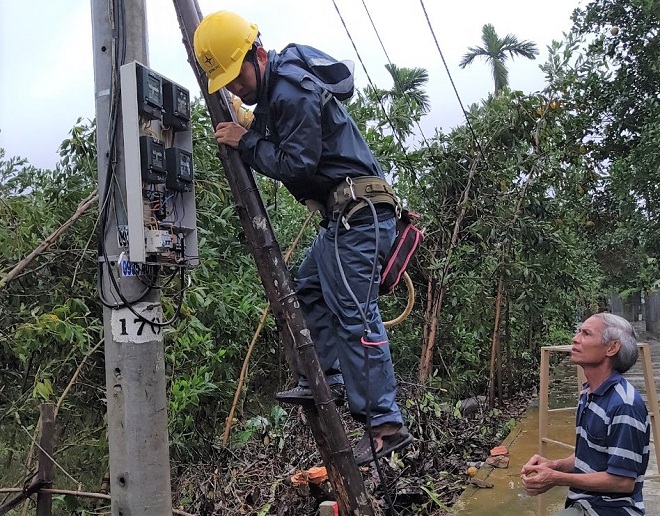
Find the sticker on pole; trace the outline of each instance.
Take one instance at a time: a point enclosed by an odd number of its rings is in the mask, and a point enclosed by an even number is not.
[[[126,307],[115,310],[112,310],[111,321],[111,326],[113,341],[120,343],[146,343],[160,338],[162,329],[159,325],[163,320],[162,304],[158,303],[141,302],[131,305],[130,309]]]

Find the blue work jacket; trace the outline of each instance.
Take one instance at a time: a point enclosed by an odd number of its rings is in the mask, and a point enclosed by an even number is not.
[[[298,201],[315,200],[325,205],[329,192],[347,177],[377,176],[384,178],[382,170],[354,121],[336,97],[328,92],[332,87],[326,88],[310,66],[310,58],[341,65],[338,61],[311,47],[300,45],[289,45],[281,52],[270,51],[261,96],[255,108],[255,120],[252,127],[240,140],[238,149],[244,162],[261,174],[282,182]],[[350,79],[350,92],[338,97],[345,98],[352,92],[352,75]]]

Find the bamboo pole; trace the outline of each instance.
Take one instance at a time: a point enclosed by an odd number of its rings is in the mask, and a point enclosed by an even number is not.
[[[40,489],[44,485],[41,481],[37,480],[24,489],[18,488],[0,488],[0,492],[4,492],[8,493],[15,492],[19,493],[19,494],[7,502],[0,506],[0,516],[7,514],[11,510]]]
[[[63,489],[44,488],[40,491],[50,494],[62,494],[80,497],[97,499],[111,501],[111,496],[107,494]],[[19,503],[24,499],[39,490],[38,482],[36,482],[24,491],[22,488],[0,488],[0,493],[20,493],[17,498],[20,498],[17,503]],[[178,516],[197,516],[196,514],[190,513],[177,509],[173,509],[171,514]],[[6,504],[0,507],[0,516],[2,516],[8,512],[12,507],[5,509]]]

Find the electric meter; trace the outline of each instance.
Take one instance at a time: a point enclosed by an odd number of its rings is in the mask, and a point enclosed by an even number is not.
[[[166,181],[167,174],[166,155],[165,147],[163,143],[154,139],[152,136],[140,136],[141,175],[144,182],[151,183],[162,183]]]
[[[191,116],[190,95],[188,90],[168,80],[163,80],[163,99],[164,103],[163,122],[164,126],[169,127],[176,131],[183,131],[188,130]]]
[[[174,147],[166,149],[167,174],[166,187],[171,190],[182,192],[190,191],[193,183],[193,163],[192,154],[182,149]]]
[[[144,116],[150,119],[161,119],[163,108],[163,80],[158,74],[142,66],[136,66],[136,77],[138,93],[138,111]]]

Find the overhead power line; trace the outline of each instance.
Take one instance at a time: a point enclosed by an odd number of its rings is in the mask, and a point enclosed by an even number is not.
[[[441,49],[436,36],[425,6],[424,0],[420,0],[420,4],[424,13],[429,28],[447,74],[460,106],[466,120],[467,125],[480,152],[482,157],[485,159],[485,155],[482,149],[479,141],[473,128],[466,111],[448,66],[443,53]]]
[[[341,13],[335,0],[332,0],[333,4],[348,37],[352,45],[373,92],[380,106],[384,116],[390,125],[393,131],[393,135],[400,148],[402,149],[404,158],[408,165],[411,173],[415,176],[415,168],[409,158],[404,145],[399,136],[394,128],[394,125],[387,112],[381,98],[377,93],[377,89],[370,76],[365,64]]]
[[[362,0],[362,4],[367,15],[378,40],[390,66],[393,67],[393,64],[386,49],[378,31],[372,18],[369,10],[364,0]],[[421,127],[417,120],[415,123],[426,146],[428,147],[428,143]],[[396,83],[397,78],[393,73],[393,78]]]

